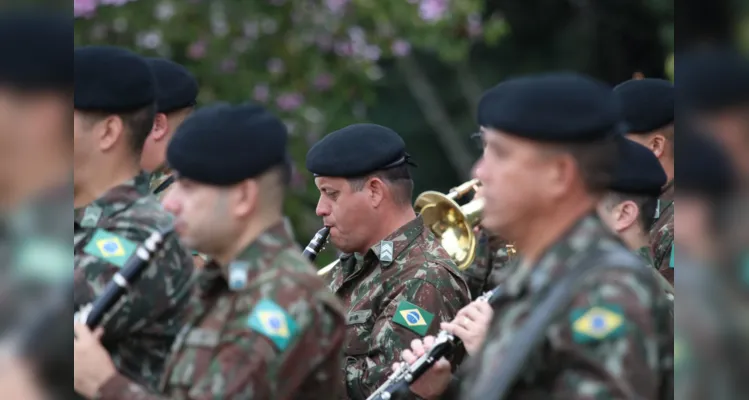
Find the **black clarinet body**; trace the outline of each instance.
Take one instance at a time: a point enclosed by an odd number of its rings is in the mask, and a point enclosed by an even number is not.
[[[330,228],[326,226],[318,231],[314,236],[310,242],[305,248],[303,252],[303,256],[310,260],[310,262],[314,262],[318,254],[323,248],[326,243],[330,233]]]
[[[130,287],[137,281],[145,270],[150,264],[152,258],[163,246],[165,237],[173,232],[173,228],[170,228],[154,233],[137,249],[135,253],[113,277],[105,289],[103,294],[92,304],[88,310],[81,310],[82,314],[82,318],[88,327],[93,329],[100,325],[104,317],[128,291]]]
[[[368,397],[367,400],[391,400],[399,398],[410,391],[409,386],[417,380],[442,358],[450,355],[462,345],[462,340],[446,331],[440,331],[436,338],[434,343],[429,352],[418,359],[411,365],[402,364],[400,368],[389,376],[387,381]],[[502,288],[499,286],[491,291],[485,293],[475,301],[486,301],[492,303],[502,297]]]

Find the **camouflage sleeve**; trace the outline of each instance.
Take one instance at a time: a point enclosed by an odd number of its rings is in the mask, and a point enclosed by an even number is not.
[[[284,286],[275,284],[261,288],[256,294],[272,293],[272,297],[256,298],[247,296],[236,301],[239,308],[243,304],[254,304],[251,310],[239,313],[221,329],[218,343],[206,343],[203,338],[200,343],[190,343],[190,334],[179,354],[173,354],[176,360],[167,379],[167,386],[171,389],[167,395],[157,395],[119,375],[107,382],[101,389],[97,398],[103,400],[163,400],[167,399],[192,400],[232,399],[241,400],[264,399],[291,400],[299,397],[310,377],[324,381],[341,382],[340,352],[345,332],[342,316],[311,297],[303,288],[293,284]],[[312,398],[334,398],[340,394],[332,383],[324,393],[304,393]],[[196,333],[204,338],[210,333],[219,333],[219,327],[203,327]],[[284,282],[283,278],[278,278],[277,282]]]
[[[102,342],[117,341],[141,329],[148,329],[149,321],[160,316],[166,311],[178,306],[183,305],[189,295],[189,284],[193,269],[193,265],[188,252],[182,248],[176,235],[172,234],[166,238],[162,251],[158,253],[139,279],[129,291],[125,301],[121,301],[105,318],[105,335]],[[95,299],[100,296],[113,276],[122,267],[93,252],[82,252],[75,256],[75,266],[86,274],[86,282]],[[113,231],[119,237],[139,246],[139,243],[134,240],[142,238],[132,233]],[[175,332],[180,327],[174,327]]]
[[[364,399],[385,381],[391,370],[391,365],[400,359],[401,351],[410,347],[410,342],[414,339],[436,334],[440,331],[439,322],[452,320],[460,308],[469,302],[468,295],[462,282],[457,282],[446,270],[440,279],[429,281],[418,279],[408,279],[395,288],[383,303],[383,312],[377,316],[371,334],[371,342],[368,349],[358,354],[347,354],[346,380],[349,397],[353,399]]]
[[[660,273],[673,285],[674,283],[674,271],[673,264],[670,262],[674,238],[674,227],[673,216],[669,221],[660,228],[651,238],[651,245],[652,253],[654,256],[654,264]]]
[[[660,321],[670,316],[660,315],[655,311],[656,293],[637,277],[626,271],[605,271],[589,277],[581,288],[581,293],[573,301],[563,320],[551,326],[549,330],[549,338],[557,356],[563,354],[558,361],[562,369],[553,383],[554,398],[577,399],[608,398],[657,398],[660,383],[659,346],[663,334]]]

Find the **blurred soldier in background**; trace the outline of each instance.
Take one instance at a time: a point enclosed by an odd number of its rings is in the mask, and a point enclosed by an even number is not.
[[[744,190],[749,184],[749,60],[737,51],[726,49],[705,49],[679,56],[679,67],[676,71],[681,104],[689,107],[688,115],[704,129],[705,133],[713,135],[726,150],[734,164]]]
[[[619,236],[627,247],[642,257],[646,264],[652,267],[665,292],[673,295],[674,289],[672,284],[662,275],[658,271],[653,259],[650,244],[650,229],[654,223],[658,207],[658,198],[667,180],[666,174],[655,155],[647,148],[620,135],[618,139],[620,147],[618,165],[609,191],[598,204],[598,211],[601,218],[611,230]]]
[[[152,70],[156,81],[156,103],[157,111],[154,118],[154,125],[144,144],[140,164],[142,169],[150,174],[150,188],[153,194],[161,200],[169,186],[174,182],[174,178],[166,161],[166,150],[169,141],[178,127],[193,110],[195,106],[199,88],[196,78],[183,66],[172,61],[160,58],[146,58]],[[202,267],[207,260],[207,256],[192,251],[193,261],[196,267]]]
[[[500,279],[502,271],[513,261],[515,260],[516,254],[514,247],[506,241],[495,235],[490,234],[483,227],[479,227],[473,231],[477,235],[478,241],[478,245],[476,251],[476,257],[473,263],[466,269],[462,273],[465,280],[468,285],[472,299],[475,299],[484,293],[494,288],[498,279]]]
[[[146,58],[148,63],[152,70],[156,81],[156,111],[153,127],[144,144],[140,164],[142,169],[150,174],[150,185],[152,192],[161,199],[166,189],[174,182],[174,178],[166,162],[166,150],[169,141],[178,127],[194,109],[199,89],[197,80],[184,66],[163,58]]]
[[[344,349],[346,383],[348,398],[362,400],[385,381],[392,365],[411,341],[439,331],[439,323],[452,320],[458,311],[469,302],[468,290],[453,261],[414,211],[411,202],[413,185],[408,168],[410,161],[402,138],[389,128],[372,124],[355,124],[329,134],[313,146],[307,153],[306,168],[314,174],[320,194],[316,212],[330,228],[330,241],[344,254],[329,278],[329,288],[344,300],[347,314],[346,345]]]
[[[173,219],[150,193],[147,174],[140,172],[139,161],[144,142],[152,128],[155,111],[155,83],[149,65],[139,56],[123,48],[94,46],[75,49],[75,98],[74,131],[75,150],[74,201],[75,307],[83,308],[81,318],[85,321],[85,308],[100,295],[113,276],[143,241],[156,231],[162,231],[173,224]],[[155,388],[162,374],[165,359],[173,341],[180,329],[185,314],[193,265],[189,253],[183,248],[175,234],[165,236],[164,249],[154,257],[149,268],[131,291],[127,299],[105,318],[102,343],[110,352],[119,371],[138,382]]]
[[[655,154],[667,176],[667,182],[662,189],[657,208],[656,220],[650,231],[650,245],[655,266],[668,281],[673,284],[673,269],[669,265],[669,258],[673,244],[674,214],[675,208],[673,199],[675,190],[674,177],[674,115],[675,95],[673,83],[665,80],[648,78],[627,81],[614,88],[614,92],[619,100],[626,128],[627,138],[645,146]]]
[[[611,87],[581,75],[564,73],[518,78],[504,82],[487,92],[479,103],[478,121],[487,145],[474,173],[482,182],[486,205],[482,222],[489,231],[502,233],[517,246],[522,256],[510,275],[500,283],[504,294],[494,304],[494,316],[488,337],[477,357],[470,358],[452,388],[461,387],[461,396],[452,390],[447,398],[475,399],[518,398],[570,398],[608,396],[620,398],[658,398],[669,386],[672,339],[668,315],[668,301],[650,269],[614,237],[595,214],[595,206],[609,186],[617,154],[615,136],[621,118]],[[422,398],[436,398],[450,382],[447,362],[443,360],[410,388]],[[403,354],[408,363],[429,349],[433,337],[412,343],[412,350]],[[507,381],[507,388],[494,386]]]
[[[72,202],[72,142],[73,58],[70,48],[74,25],[69,14],[53,14],[37,10],[22,12],[7,12],[0,15],[0,167],[0,398],[32,400],[45,398],[66,399],[71,393],[69,385],[72,362],[69,356],[69,347],[73,337],[69,324],[72,317],[72,308],[57,310],[59,318],[51,318],[43,311],[48,302],[69,304],[70,293],[63,297],[53,290],[68,278],[74,259],[69,247],[72,240],[70,206]],[[26,330],[30,323],[40,327],[32,331]]]
[[[677,399],[745,399],[749,389],[746,372],[749,368],[749,304],[747,293],[749,286],[749,264],[747,256],[747,227],[746,198],[737,202],[739,208],[731,208],[729,200],[736,194],[738,182],[727,153],[716,141],[687,125],[680,125],[676,165],[680,172],[680,187],[676,195],[680,205],[675,235],[675,252],[672,256],[680,266],[676,281],[679,290],[690,295],[681,297],[676,311],[675,368],[675,390]]]
[[[345,338],[345,324],[340,301],[326,287],[287,230],[282,218],[282,207],[290,169],[286,156],[287,132],[281,121],[260,107],[252,105],[218,105],[198,110],[180,127],[168,147],[167,158],[175,173],[176,182],[164,198],[164,204],[176,217],[175,227],[186,244],[211,256],[213,261],[198,273],[198,288],[187,320],[188,324],[175,345],[158,395],[117,373],[104,351],[87,328],[79,326],[76,331],[83,339],[76,343],[76,389],[90,398],[105,400],[188,399],[333,399],[343,394],[340,350]]]

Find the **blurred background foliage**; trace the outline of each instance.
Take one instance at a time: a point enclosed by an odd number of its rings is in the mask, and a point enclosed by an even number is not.
[[[319,195],[303,164],[308,147],[326,133],[356,122],[375,122],[399,131],[419,166],[414,171],[416,194],[426,190],[445,191],[467,179],[480,151],[469,135],[476,130],[473,111],[483,90],[512,75],[560,69],[587,73],[613,84],[629,79],[637,72],[649,77],[669,77],[673,74],[674,2],[669,0],[185,0],[75,0],[76,45],[103,44],[128,47],[144,55],[168,57],[188,67],[201,82],[200,103],[256,101],[272,109],[287,122],[293,139],[292,150],[297,169],[287,209],[300,242],[305,244],[322,224],[313,212]],[[320,259],[323,263],[332,260],[332,251]]]

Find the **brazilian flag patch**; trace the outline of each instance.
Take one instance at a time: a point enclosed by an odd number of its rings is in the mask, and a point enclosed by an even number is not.
[[[83,250],[86,253],[119,267],[123,267],[125,263],[137,249],[137,245],[133,242],[129,240],[109,232],[98,228]]]
[[[422,336],[426,335],[428,329],[434,317],[434,315],[415,305],[406,301],[402,300],[399,304],[392,319],[396,323]]]
[[[577,343],[588,343],[620,337],[626,332],[626,320],[623,314],[621,307],[617,305],[600,305],[584,309],[576,309],[571,312],[570,317],[570,321],[572,328],[572,339]]]
[[[279,350],[283,351],[288,347],[292,340],[297,334],[298,328],[296,323],[284,309],[274,302],[268,299],[263,299],[257,303],[248,319],[247,323],[248,327],[265,336],[272,341]]]

